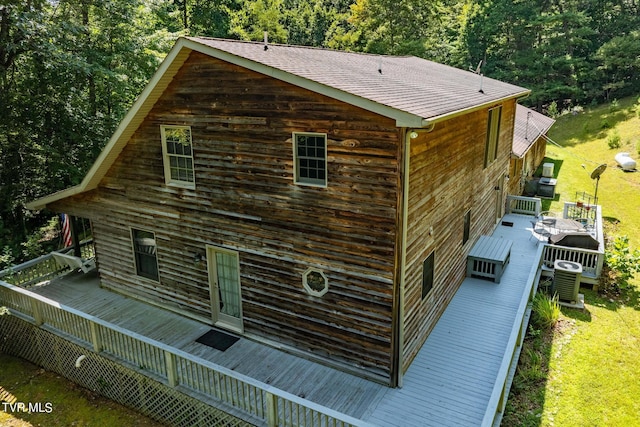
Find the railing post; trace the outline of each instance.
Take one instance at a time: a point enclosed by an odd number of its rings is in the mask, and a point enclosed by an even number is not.
[[[168,386],[174,387],[178,385],[177,370],[175,356],[174,354],[166,350],[164,351],[165,357],[167,374]]]
[[[32,310],[32,316],[34,320],[36,326],[41,326],[44,322],[41,311],[39,303],[36,299],[30,298],[30,302]]]
[[[267,425],[270,427],[275,427],[278,425],[277,421],[277,401],[275,397],[272,393],[266,392],[266,403],[267,409],[266,407]]]
[[[98,326],[94,321],[90,321],[90,329],[91,337],[93,348],[96,353],[98,353],[102,350],[101,348],[101,344],[100,331]]]

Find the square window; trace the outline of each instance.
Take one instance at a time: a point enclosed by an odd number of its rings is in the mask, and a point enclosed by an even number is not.
[[[327,164],[326,147],[327,141],[326,134],[298,133],[293,133],[294,147],[294,178],[296,183],[304,185],[327,186]]]

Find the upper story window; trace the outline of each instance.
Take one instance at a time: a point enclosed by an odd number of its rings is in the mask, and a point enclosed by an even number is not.
[[[498,152],[498,145],[499,137],[502,106],[498,106],[488,110],[488,120],[486,137],[485,156],[484,167],[489,166],[492,162],[496,160]]]
[[[136,271],[136,275],[157,281],[159,280],[157,255],[156,250],[156,242],[154,233],[136,229],[131,229],[135,259]]]
[[[164,159],[165,181],[167,185],[176,185],[191,188],[195,188],[195,183],[192,148],[191,128],[187,126],[161,126],[161,133]]]
[[[326,134],[310,133],[293,133],[294,147],[294,179],[297,184],[323,186],[327,186],[327,150],[326,152],[327,139]]]

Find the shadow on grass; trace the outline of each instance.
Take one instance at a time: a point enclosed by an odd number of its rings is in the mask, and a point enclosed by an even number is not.
[[[630,119],[636,114],[632,107],[621,107],[615,108],[611,106],[608,108],[601,107],[581,113],[575,116],[567,117],[564,120],[571,123],[571,134],[572,138],[557,138],[565,148],[580,145],[582,141],[605,138],[612,128],[613,128],[619,123]],[[582,129],[577,131],[574,129]]]
[[[546,387],[549,375],[549,363],[551,356],[552,344],[557,331],[563,325],[557,325],[550,328],[542,328],[535,326],[532,321],[525,337],[516,372],[506,406],[501,426],[510,426],[540,427],[546,394]]]

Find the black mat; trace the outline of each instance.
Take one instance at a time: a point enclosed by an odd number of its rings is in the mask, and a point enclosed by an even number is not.
[[[203,344],[221,351],[225,351],[240,339],[236,337],[217,330],[211,330],[195,340],[197,342]]]

